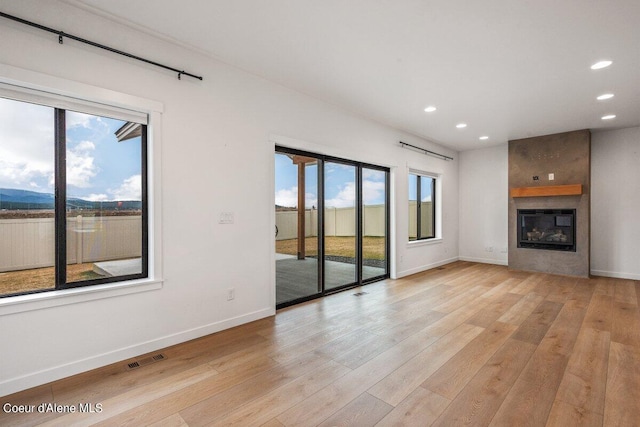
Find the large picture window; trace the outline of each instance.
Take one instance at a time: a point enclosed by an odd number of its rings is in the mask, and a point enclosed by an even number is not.
[[[55,99],[49,104],[20,99],[0,98],[0,297],[148,277],[147,188],[147,128],[145,120],[131,120],[127,114],[100,114],[104,106],[69,109],[61,107]]]
[[[431,176],[412,173],[409,173],[409,241],[410,241],[436,238],[436,178]]]

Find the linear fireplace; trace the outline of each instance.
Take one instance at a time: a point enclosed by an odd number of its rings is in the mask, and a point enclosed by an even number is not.
[[[517,220],[518,243],[518,247],[523,248],[567,251],[576,251],[575,237],[576,209],[517,209],[518,221]]]

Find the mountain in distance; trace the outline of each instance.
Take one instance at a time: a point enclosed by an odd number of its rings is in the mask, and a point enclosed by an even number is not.
[[[14,189],[0,188],[0,209],[15,210],[53,209],[55,199],[53,194],[49,193],[43,193],[26,190]],[[81,209],[124,210],[141,209],[141,201],[106,201],[104,202],[84,200],[79,198],[67,198],[67,209]]]

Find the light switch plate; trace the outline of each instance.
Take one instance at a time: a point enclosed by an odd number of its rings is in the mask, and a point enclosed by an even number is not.
[[[234,222],[234,213],[232,212],[221,212],[219,216],[219,220],[218,223],[221,224],[233,224]]]

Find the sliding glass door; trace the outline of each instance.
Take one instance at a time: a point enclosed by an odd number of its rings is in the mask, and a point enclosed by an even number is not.
[[[388,171],[368,168],[363,168],[362,177],[362,263],[362,281],[388,275],[387,266],[388,255],[387,251],[388,195]]]
[[[358,221],[356,205],[356,166],[328,160],[325,164],[324,181],[324,252],[325,290],[331,290],[358,282],[357,254],[358,246]]]
[[[293,301],[303,300],[321,294],[319,255],[320,240],[318,236],[318,164],[320,160],[312,157],[283,152],[275,152],[275,177],[276,187],[275,200],[276,220],[275,229],[276,273],[276,304],[279,305]]]
[[[385,168],[276,146],[275,163],[275,194],[276,306],[279,308],[330,293],[388,277],[389,185],[389,170]]]

